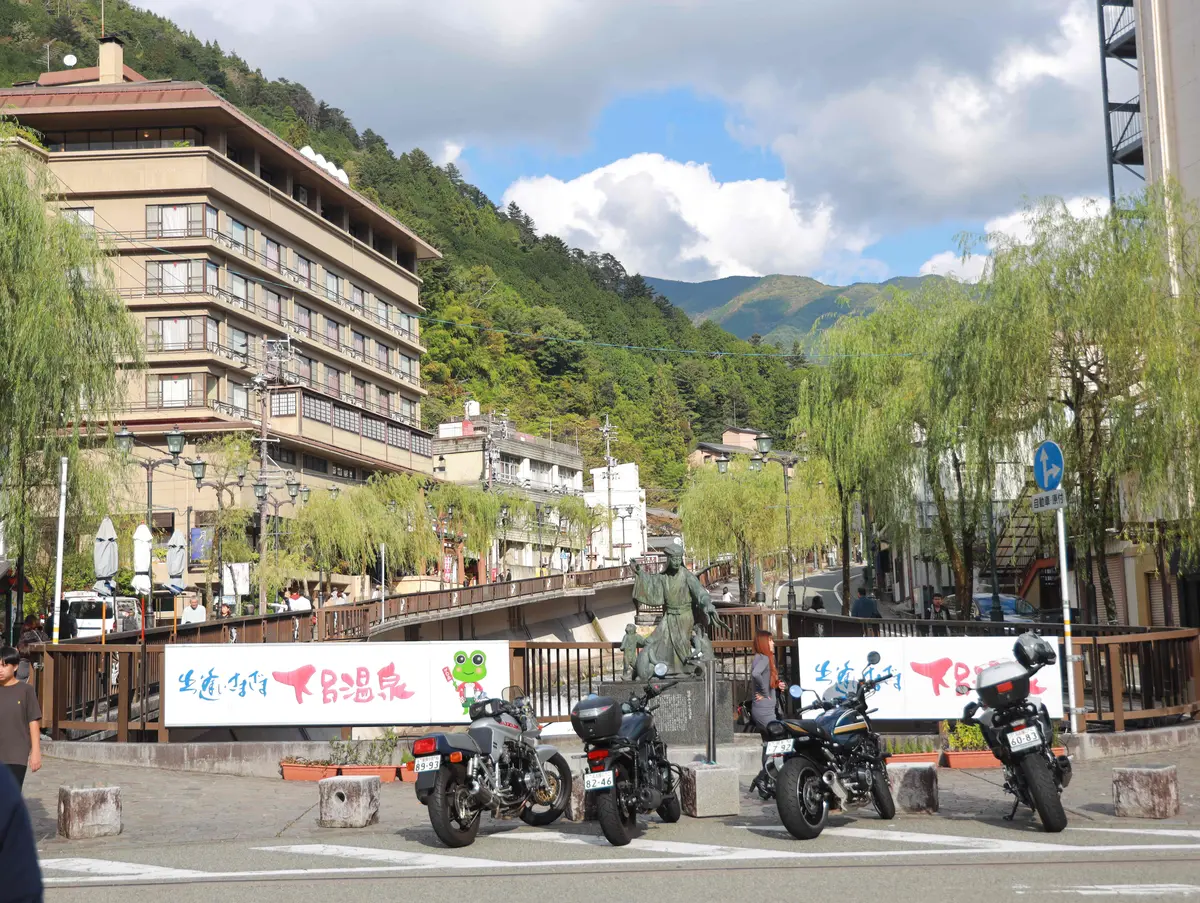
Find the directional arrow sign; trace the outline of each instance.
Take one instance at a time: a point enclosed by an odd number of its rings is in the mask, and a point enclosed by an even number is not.
[[[1062,450],[1054,441],[1046,441],[1037,447],[1034,454],[1034,473],[1036,486],[1043,492],[1050,492],[1058,488],[1062,481],[1064,462]]]

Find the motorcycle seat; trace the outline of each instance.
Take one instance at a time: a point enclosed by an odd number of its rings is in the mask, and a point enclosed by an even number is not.
[[[820,725],[816,720],[802,719],[787,719],[782,722],[791,733],[812,736],[817,739],[826,740],[833,739],[828,730]]]

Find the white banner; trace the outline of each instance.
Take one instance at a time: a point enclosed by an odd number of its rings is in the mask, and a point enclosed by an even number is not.
[[[451,642],[242,644],[191,644],[166,646],[162,690],[167,727],[301,726],[346,726],[448,724],[467,722],[466,707],[478,692],[497,697],[509,682],[509,644],[505,641],[459,641]]]
[[[977,674],[988,666],[1013,659],[1014,637],[935,637],[931,638],[804,638],[797,640],[801,687],[821,694],[841,680],[860,678],[871,650],[880,653],[880,664],[866,669],[866,677],[878,677],[890,668],[899,677],[881,686],[871,698],[871,707],[879,709],[872,717],[878,720],[943,720],[960,718],[966,703],[979,700],[974,690]],[[1053,719],[1064,716],[1061,664],[1045,667],[1031,681],[1031,701],[1044,703]],[[805,693],[805,702],[811,702],[811,696]],[[960,696],[959,686],[968,690]]]

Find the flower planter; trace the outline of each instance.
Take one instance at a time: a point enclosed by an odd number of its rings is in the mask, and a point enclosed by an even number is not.
[[[1001,763],[990,750],[973,750],[969,751],[948,751],[944,753],[947,767],[961,769],[999,768]]]
[[[941,757],[941,752],[936,752],[916,753],[903,753],[889,754],[887,758],[887,764],[939,764]]]
[[[397,777],[397,765],[342,765],[339,773],[344,776],[378,776],[383,783],[394,782]]]
[[[399,768],[399,777],[402,782],[411,783],[415,783],[417,779],[417,775],[411,762],[409,762]]]
[[[1056,756],[1064,756],[1068,755],[1066,747],[1052,747],[1052,753]]]
[[[280,764],[284,780],[297,781],[319,781],[326,778],[337,776],[339,772],[338,766],[331,765],[311,764],[285,763],[281,762]]]

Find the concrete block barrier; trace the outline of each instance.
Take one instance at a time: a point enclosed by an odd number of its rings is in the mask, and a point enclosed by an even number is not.
[[[595,794],[584,792],[584,767],[579,767],[572,773],[572,791],[563,817],[568,821],[578,823],[595,820],[596,816],[595,808]]]
[[[318,782],[319,802],[319,813],[318,824],[323,827],[342,828],[361,828],[377,823],[379,819],[381,782],[378,776],[346,776],[326,778]]]
[[[739,769],[733,765],[689,763],[682,766],[679,793],[683,812],[691,817],[710,817],[736,815],[740,813]]]
[[[1174,765],[1161,766],[1117,767],[1113,769],[1113,798],[1115,815],[1119,817],[1161,819],[1174,817],[1180,813],[1181,808],[1176,769]]]
[[[119,787],[90,787],[60,786],[59,791],[57,829],[59,835],[68,839],[83,839],[119,835],[122,830],[121,792]]]
[[[891,790],[898,811],[909,814],[932,814],[938,812],[939,806],[938,767],[934,764],[912,764],[888,765],[888,773]]]

